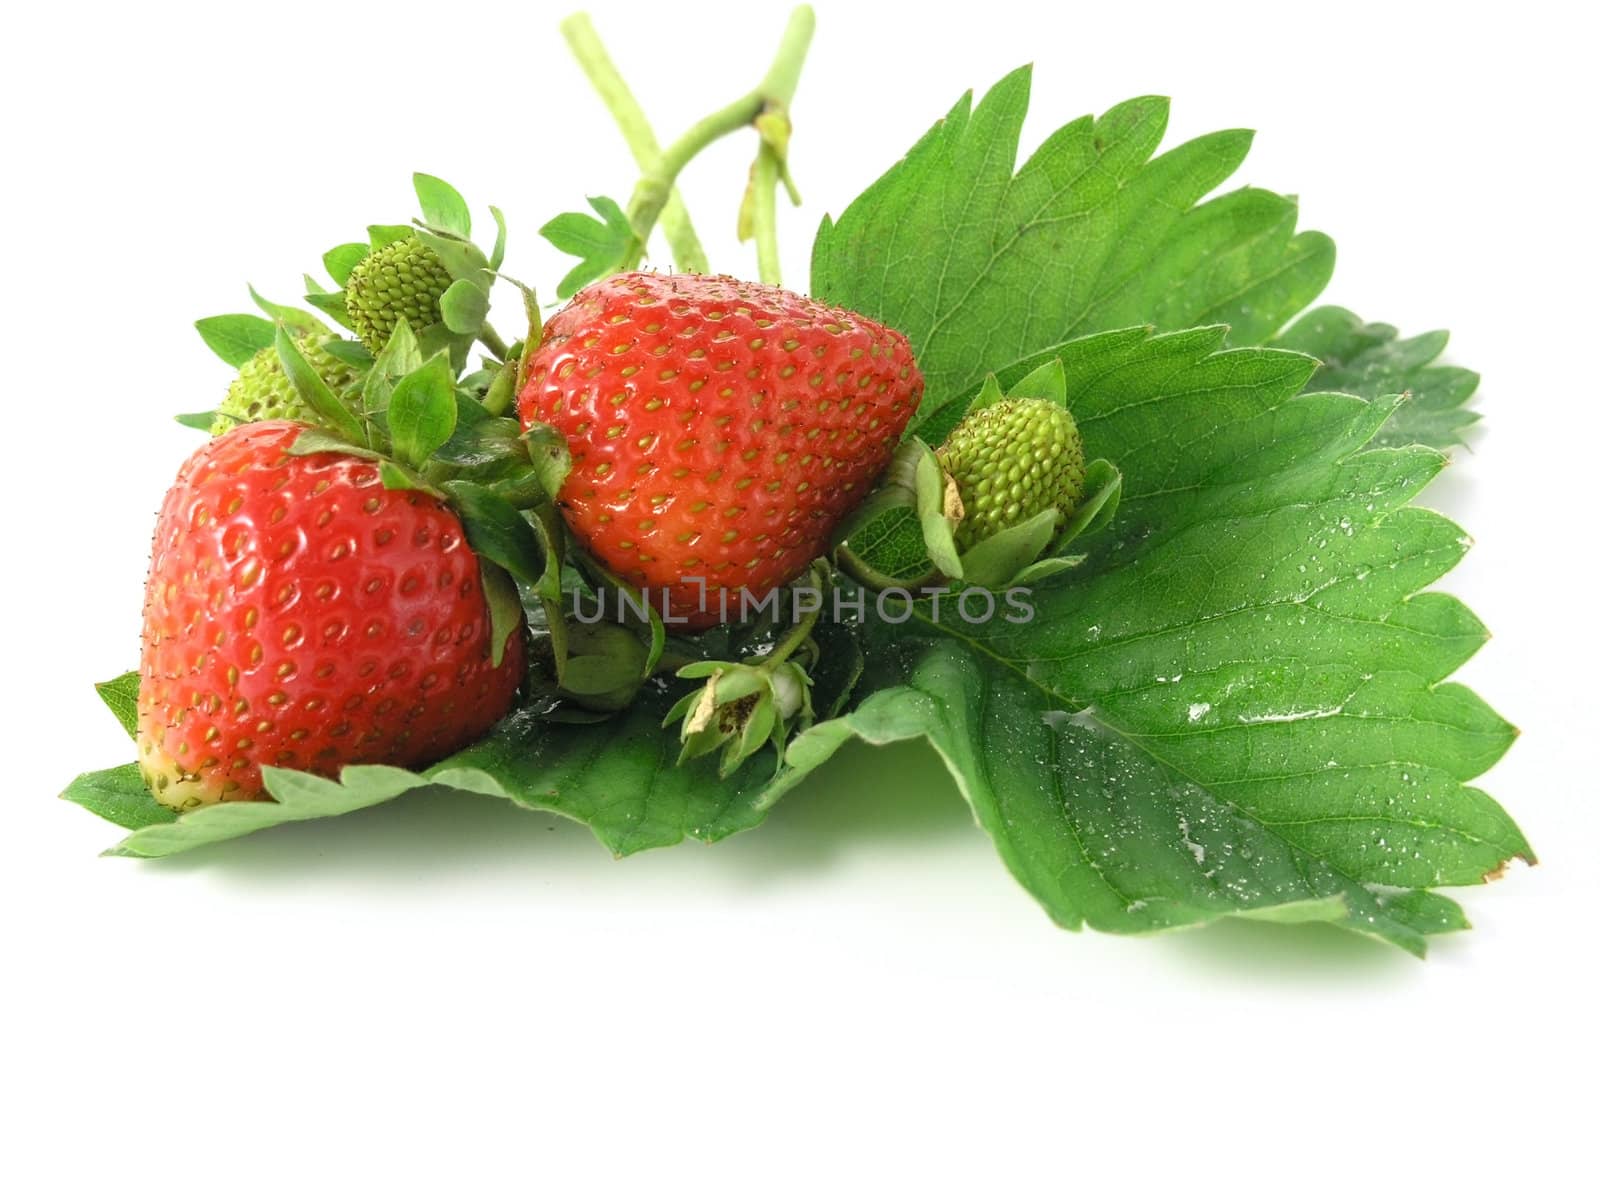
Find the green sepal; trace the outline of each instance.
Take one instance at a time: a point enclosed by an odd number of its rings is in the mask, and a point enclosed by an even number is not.
[[[954,539],[955,518],[959,513],[959,501],[953,485],[946,477],[934,453],[919,439],[911,438],[917,456],[914,475],[915,503],[929,557],[935,567],[948,576],[958,578],[962,567]]]
[[[469,543],[478,555],[506,569],[517,581],[531,589],[539,589],[546,573],[547,556],[534,530],[522,514],[487,488],[462,480],[453,480],[442,485],[461,520]]]
[[[1051,553],[1057,554],[1075,539],[1096,532],[1110,523],[1118,508],[1122,490],[1122,476],[1120,470],[1105,459],[1096,459],[1085,468],[1084,496],[1051,545]]]
[[[520,354],[516,356],[517,366],[516,389],[519,394],[526,383],[529,364],[542,342],[543,324],[535,290],[513,280],[521,295],[528,327],[522,343]]]
[[[275,349],[285,372],[301,397],[329,430],[355,444],[364,445],[367,441],[361,422],[345,406],[305,359],[296,345],[286,325],[280,324],[275,334]]]
[[[1058,509],[1050,507],[1017,525],[1004,529],[969,548],[961,558],[958,572],[951,576],[974,586],[995,589],[1004,587],[1015,575],[1037,559],[1051,543],[1059,516]]]
[[[353,270],[371,251],[370,244],[361,242],[343,243],[331,249],[324,254],[322,260],[324,266],[340,289],[346,286]]]
[[[96,692],[131,738],[136,736],[138,720],[137,704],[140,680],[139,671],[129,671],[110,680],[94,684]]]
[[[423,469],[435,452],[448,442],[456,427],[457,411],[453,373],[445,356],[436,355],[404,376],[395,385],[385,409],[389,434],[394,453],[401,462],[417,470]]]
[[[479,249],[471,243],[424,228],[417,228],[412,231],[419,240],[436,254],[453,280],[470,282],[487,292],[492,283],[487,259]]]
[[[314,315],[300,308],[275,303],[267,300],[250,285],[248,291],[253,301],[273,322],[286,326],[298,337],[319,333],[329,333],[327,326]]]
[[[497,564],[480,557],[480,573],[485,600],[490,614],[491,630],[491,665],[497,669],[503,661],[505,652],[518,628],[525,624],[526,618],[517,586],[508,573]]]
[[[344,329],[354,332],[354,326],[347,309],[344,290],[330,292],[322,289],[308,276],[304,281],[307,287],[305,298],[308,303],[330,317]]]
[[[226,314],[197,320],[194,324],[206,345],[229,366],[240,369],[259,352],[273,345],[276,327],[273,322],[264,317],[251,314]]]
[[[498,272],[504,260],[506,250],[507,232],[506,222],[502,211],[494,205],[489,205],[489,209],[496,226],[496,235],[489,258],[489,270]]]
[[[564,436],[552,427],[541,423],[530,425],[523,435],[533,467],[546,495],[552,499],[557,497],[571,468],[571,455]]]
[[[367,226],[372,251],[377,250],[393,243],[413,236],[416,231],[412,226],[403,224],[397,225],[380,225]]]
[[[447,499],[446,494],[428,481],[392,459],[379,459],[379,476],[381,484],[386,490],[397,491],[417,491],[443,501]]]
[[[363,385],[363,407],[370,416],[387,411],[394,388],[400,379],[419,369],[423,362],[423,356],[418,342],[407,321],[402,318],[397,322],[388,342],[376,357]]]
[[[159,803],[150,792],[136,763],[129,763],[117,767],[80,774],[61,792],[60,796],[125,829],[134,830],[167,825],[177,820],[178,812]]]
[[[494,375],[483,395],[482,406],[492,416],[499,417],[507,411],[516,395],[516,385],[518,370],[517,364],[514,359],[504,363]]]
[[[1081,565],[1088,556],[1080,554],[1057,557],[1041,558],[1027,565],[1010,578],[1006,587],[1029,586]]]
[[[1037,367],[1005,391],[1006,396],[1017,398],[1027,397],[1047,400],[1063,408],[1069,408],[1066,374],[1062,360],[1057,356]],[[988,387],[987,381],[984,389],[986,395]],[[996,380],[991,374],[988,380]]]
[[[375,360],[374,356],[364,345],[359,342],[341,338],[330,338],[319,347],[332,357],[358,371],[365,371],[371,368]]]
[[[179,414],[175,415],[174,420],[179,424],[187,428],[209,433],[216,421],[218,414],[217,410],[211,410],[206,412]]]
[[[470,237],[471,227],[470,210],[464,198],[453,186],[438,177],[419,172],[413,175],[414,189],[426,224],[463,239]]]
[[[289,455],[300,456],[328,452],[345,454],[379,463],[387,461],[381,453],[369,447],[352,443],[324,429],[312,427],[301,431],[288,449]]]
[[[468,279],[456,279],[441,296],[439,302],[443,322],[450,331],[459,335],[476,335],[482,328],[489,309],[489,296],[486,290]]]
[[[600,713],[620,712],[630,704],[652,671],[645,648],[630,629],[609,622],[581,623],[570,625],[568,632],[570,643],[559,690],[564,697],[587,710]]]

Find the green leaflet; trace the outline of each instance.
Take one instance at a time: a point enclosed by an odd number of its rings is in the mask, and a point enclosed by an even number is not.
[[[157,822],[133,832],[108,853],[136,857],[162,857],[284,823],[338,815],[382,803],[414,789],[439,786],[502,797],[528,808],[558,813],[587,824],[606,847],[618,855],[676,843],[689,836],[711,842],[756,825],[765,815],[759,800],[775,766],[768,753],[725,781],[718,779],[714,762],[677,767],[677,740],[662,735],[660,724],[670,702],[664,689],[653,687],[622,715],[600,724],[541,726],[531,708],[513,714],[480,743],[422,773],[381,766],[347,767],[338,783],[294,771],[268,770],[264,777],[277,803],[224,803],[176,816],[145,796]],[[67,797],[127,825],[91,803],[84,776],[72,786]],[[143,792],[135,767],[116,768],[131,775],[132,785]]]
[[[1323,364],[1309,382],[1313,389],[1348,392],[1371,399],[1387,394],[1410,392],[1410,398],[1377,435],[1376,443],[1395,446],[1421,444],[1443,449],[1463,442],[1465,432],[1480,416],[1465,406],[1478,387],[1479,375],[1463,368],[1435,364],[1449,338],[1441,330],[1402,340],[1393,326],[1366,323],[1350,311],[1327,305],[1303,315],[1272,344],[1312,355]]]
[[[1200,202],[1240,166],[1253,135],[1239,130],[1209,134],[1152,158],[1165,130],[1169,103],[1158,96],[1131,100],[1095,119],[1082,117],[1051,134],[1020,170],[1015,169],[1020,131],[1028,106],[1030,71],[1024,67],[1001,80],[974,109],[969,93],[899,162],[832,221],[824,219],[813,247],[811,289],[818,298],[876,317],[908,334],[928,384],[924,403],[914,428],[936,417],[946,430],[959,414],[942,410],[975,392],[986,373],[1080,335],[1143,324],[1172,329],[1216,323],[1232,325],[1235,343],[1265,341],[1321,292],[1333,268],[1333,243],[1318,232],[1295,233],[1295,201],[1251,187]]]
[[[1090,560],[1064,584],[1038,589],[1031,624],[922,624],[920,640],[887,630],[869,644],[869,697],[853,714],[810,730],[789,751],[797,770],[819,763],[844,739],[928,738],[940,752],[1013,872],[1058,922],[1130,933],[1267,910],[1277,918],[1333,918],[1420,954],[1425,933],[1463,927],[1458,909],[1426,889],[1480,882],[1531,850],[1511,819],[1470,782],[1509,747],[1515,731],[1469,690],[1446,678],[1483,643],[1485,630],[1458,600],[1424,590],[1465,553],[1462,532],[1442,516],[1407,504],[1444,464],[1438,451],[1372,444],[1398,403],[1300,392],[1316,363],[1278,350],[1223,350],[1221,329],[1155,337],[1136,331],[1091,337],[1064,352],[1072,408],[1088,442],[1115,455],[1127,470],[1128,489],[1112,527],[1088,540]]]

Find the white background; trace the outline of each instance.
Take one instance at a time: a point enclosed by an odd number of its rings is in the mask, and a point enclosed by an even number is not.
[[[1447,324],[1454,359],[1484,372],[1484,425],[1428,500],[1471,528],[1478,548],[1448,580],[1497,634],[1462,674],[1525,731],[1485,784],[1524,825],[1544,864],[1463,896],[1477,930],[1438,942],[1427,964],[1335,931],[1234,925],[1140,941],[1057,931],[1010,879],[931,758],[918,749],[845,753],[752,834],[613,862],[580,827],[484,801],[389,807],[154,864],[95,858],[115,831],[53,796],[74,772],[126,760],[129,746],[87,685],[134,665],[148,537],[161,493],[196,438],[166,418],[215,404],[229,377],[189,328],[194,317],[245,308],[244,280],[286,300],[324,248],[412,214],[410,171],[439,173],[512,220],[510,270],[549,289],[565,268],[534,230],[590,192],[626,198],[632,164],[555,34],[562,9],[529,4],[301,4],[32,6],[8,16],[3,57],[6,384],[5,788],[0,1182],[13,1196],[465,1195],[1114,1195],[1575,1194],[1593,1183],[1595,947],[1594,298],[1592,38],[1564,6],[1195,4],[963,5],[949,13],[826,0],[795,112],[794,168],[808,206],[781,214],[789,282],[803,287],[810,233],[898,156],[957,96],[1030,59],[1039,65],[1025,150],[1066,119],[1148,91],[1175,96],[1171,140],[1238,124],[1261,131],[1238,180],[1301,195],[1305,223],[1337,237],[1340,267],[1325,298],[1414,332]],[[778,38],[782,8],[723,3],[596,7],[597,24],[665,138],[752,85]],[[718,267],[754,272],[730,231],[753,141],[741,136],[697,161],[682,182]]]

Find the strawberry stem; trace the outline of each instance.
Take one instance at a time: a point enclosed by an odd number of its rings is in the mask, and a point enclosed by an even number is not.
[[[755,238],[759,281],[773,286],[781,286],[781,266],[778,249],[776,211],[776,191],[780,170],[776,152],[763,140],[751,170],[749,194],[747,198],[749,231]]]
[[[626,212],[636,234],[635,249],[620,269],[636,269],[643,257],[644,245],[667,204],[679,173],[702,149],[723,136],[750,125],[768,111],[786,112],[793,96],[814,29],[815,19],[809,4],[794,9],[771,67],[756,88],[731,104],[702,119],[662,153],[657,162],[640,178]]]
[[[565,19],[560,27],[574,57],[615,121],[639,168],[647,172],[657,168],[662,152],[658,140],[639,104],[610,57],[586,13],[575,13]],[[690,273],[709,273],[709,262],[678,189],[673,186],[661,211],[660,222],[672,252],[677,269]]]

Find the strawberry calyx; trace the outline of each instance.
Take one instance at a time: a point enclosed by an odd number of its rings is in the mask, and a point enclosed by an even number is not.
[[[822,607],[820,599],[832,590],[831,567],[825,558],[814,561],[805,582],[820,602],[795,623],[769,652],[739,661],[699,660],[680,667],[675,674],[682,680],[705,679],[705,684],[681,697],[663,720],[663,728],[679,721],[681,745],[679,764],[721,750],[719,773],[725,778],[764,746],[772,744],[780,764],[790,732],[808,727],[814,717],[811,673],[820,658],[820,649],[813,636]]]
[[[506,253],[506,224],[500,209],[489,205],[497,235],[488,253],[472,241],[470,208],[460,193],[443,179],[417,172],[412,181],[423,216],[409,225],[370,225],[367,241],[337,245],[323,256],[323,264],[336,285],[330,289],[308,274],[306,301],[355,334],[371,353],[378,353],[402,319],[411,326],[426,355],[445,349],[458,374],[463,370],[472,345],[479,341],[500,363],[515,361],[515,353],[489,322],[490,292]]]
[[[1077,486],[1006,520],[998,520],[986,494],[974,490],[967,497],[950,469],[951,439],[936,451],[914,435],[903,442],[880,485],[859,508],[835,540],[834,559],[843,571],[869,588],[917,588],[945,581],[998,590],[1040,581],[1081,564],[1085,556],[1065,553],[1076,539],[1104,527],[1113,517],[1121,495],[1121,471],[1103,458],[1072,472]],[[963,426],[978,414],[1015,404],[1060,406],[1064,421],[1048,428],[1066,431],[1053,445],[1014,447],[1009,443],[990,447],[990,459],[981,464],[976,482],[983,483],[982,471],[1008,471],[1013,464],[1007,456],[1034,455],[1050,475],[1055,466],[1050,457],[1061,454],[1082,463],[1082,448],[1067,410],[1067,383],[1061,359],[1052,359],[1006,389],[991,373],[967,410]]]

